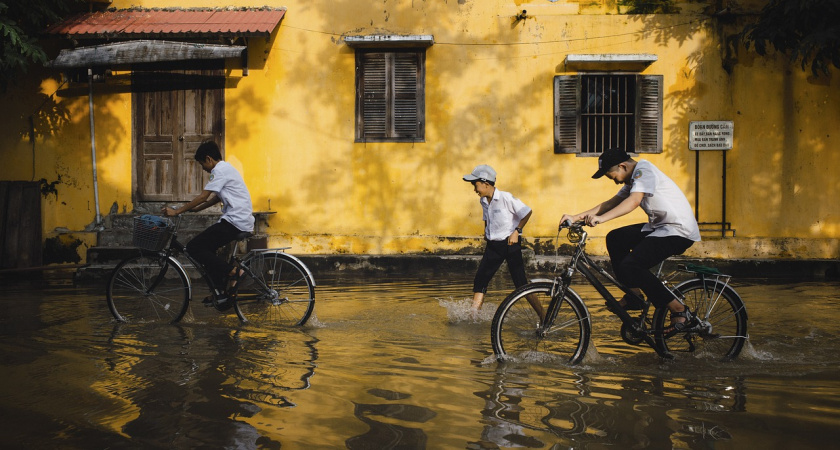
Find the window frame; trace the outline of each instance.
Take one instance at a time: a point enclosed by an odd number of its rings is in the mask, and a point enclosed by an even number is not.
[[[425,69],[426,47],[386,47],[356,48],[356,63],[355,142],[425,142]],[[380,119],[384,122],[381,126],[382,131],[372,130],[366,126],[366,112],[371,115],[371,108],[365,108],[377,101],[384,103],[384,110]],[[416,126],[411,128],[400,122],[399,108],[406,108],[408,104],[413,104],[413,113],[416,118]],[[374,73],[373,56],[382,54],[385,62],[381,73]],[[369,89],[372,78],[377,76],[382,79],[382,93],[376,93]],[[415,60],[414,74],[410,74],[412,66],[405,66],[409,59]],[[406,89],[405,83],[410,82],[413,76],[414,89]]]
[[[662,137],[663,95],[664,75],[644,75],[636,73],[618,72],[582,72],[577,74],[563,75],[555,75],[554,80],[554,152],[558,154],[576,154],[580,156],[597,156],[607,148],[602,148],[600,152],[582,152],[582,113],[581,109],[582,84],[583,78],[588,76],[619,75],[635,77],[634,133],[635,153],[662,153],[663,149]]]

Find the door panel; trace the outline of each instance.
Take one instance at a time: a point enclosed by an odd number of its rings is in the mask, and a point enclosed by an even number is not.
[[[144,74],[143,90],[134,93],[135,145],[137,158],[135,175],[137,202],[187,202],[200,193],[209,178],[194,159],[194,153],[201,142],[212,138],[223,147],[223,89],[210,87],[211,83],[202,83],[202,77],[215,79],[222,75],[220,71],[197,70],[193,71],[178,71],[177,74],[196,81],[198,89],[171,89],[172,84],[163,82],[159,84],[149,83],[149,74]],[[161,75],[161,81],[173,76],[173,71]]]

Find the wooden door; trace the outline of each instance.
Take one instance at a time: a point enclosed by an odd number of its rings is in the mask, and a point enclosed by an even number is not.
[[[223,89],[206,81],[219,79],[217,71],[170,71],[165,73],[147,74],[145,80],[138,80],[133,103],[133,115],[135,119],[135,147],[136,151],[135,172],[136,200],[140,202],[183,202],[191,200],[200,193],[209,178],[194,159],[195,150],[202,141],[214,138],[224,152],[223,127]]]
[[[38,182],[0,181],[0,269],[26,268],[40,266],[42,262],[41,190]]]

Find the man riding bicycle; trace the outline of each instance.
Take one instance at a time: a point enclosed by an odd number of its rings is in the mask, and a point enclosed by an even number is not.
[[[600,178],[605,175],[614,182],[623,186],[616,195],[588,210],[574,215],[564,214],[561,219],[561,224],[569,220],[573,222],[583,221],[591,227],[628,214],[640,206],[648,216],[648,222],[626,226],[610,231],[606,237],[607,249],[615,275],[619,281],[637,292],[640,288],[656,308],[666,307],[671,311],[672,327],[665,332],[672,333],[683,328],[693,317],[689,309],[676,299],[650,270],[670,256],[681,254],[701,238],[698,225],[687,199],[675,183],[653,164],[645,160],[634,161],[623,149],[609,149],[599,156],[599,168],[592,178]],[[625,295],[618,303],[627,310],[642,309],[644,305],[635,296]]]

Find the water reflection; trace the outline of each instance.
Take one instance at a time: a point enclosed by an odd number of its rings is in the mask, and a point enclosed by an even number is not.
[[[435,417],[436,413],[430,409],[414,405],[395,402],[412,397],[411,395],[382,389],[372,389],[367,392],[388,402],[383,404],[355,404],[354,415],[369,427],[369,431],[363,434],[349,438],[345,443],[348,449],[393,448],[425,448],[427,440],[425,432],[419,428],[404,426],[394,423],[389,423],[385,420],[419,424],[424,423]]]
[[[544,369],[536,369],[532,366],[501,364],[496,369],[494,381],[487,389],[475,393],[486,402],[482,413],[484,425],[481,442],[473,443],[472,448],[488,448],[489,444],[501,447],[543,448],[552,445],[570,448],[617,445],[622,448],[713,447],[715,442],[732,439],[722,418],[710,416],[698,417],[698,413],[746,411],[746,387],[743,379],[738,377],[693,382],[689,380],[670,380],[666,383],[659,377],[629,377],[618,374],[591,373],[575,371],[546,374]]]
[[[124,401],[119,413],[97,419],[126,436],[152,446],[184,448],[206,445],[240,448],[252,446],[259,439],[263,446],[271,444],[256,428],[243,419],[251,418],[266,408],[288,408],[296,406],[286,393],[291,391],[308,389],[316,368],[318,339],[308,335],[305,330],[291,330],[267,334],[258,330],[218,328],[209,327],[198,330],[192,327],[161,325],[128,325],[116,324],[107,342],[108,356],[104,359],[110,375],[94,383],[91,387],[105,396]]]
[[[3,440],[22,448],[471,448],[827,448],[840,439],[840,291],[836,283],[742,284],[737,287],[750,309],[750,341],[739,359],[730,364],[697,360],[661,361],[650,349],[625,345],[618,334],[618,322],[609,318],[598,301],[588,303],[594,318],[593,352],[583,365],[569,367],[551,357],[498,365],[488,342],[490,314],[467,315],[471,275],[416,279],[347,277],[319,279],[318,325],[301,329],[267,330],[239,325],[234,315],[221,315],[192,304],[191,321],[181,325],[117,324],[111,320],[100,286],[78,288],[68,284],[10,283],[0,294],[4,313],[0,315],[0,409],[4,417]],[[485,306],[492,310],[510,289],[502,282],[492,285]]]

